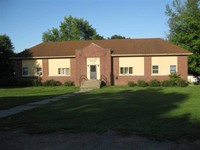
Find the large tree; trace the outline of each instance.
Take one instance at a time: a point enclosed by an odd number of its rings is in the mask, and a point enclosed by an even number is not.
[[[12,63],[10,59],[10,57],[14,54],[13,50],[14,48],[12,43],[9,37],[10,36],[4,35],[0,35],[0,78],[4,77],[8,77],[13,75],[13,72]]]
[[[171,6],[169,5],[166,6],[166,13],[169,17],[168,23],[170,30],[169,28],[169,33],[167,36],[168,40],[173,43],[192,52],[193,54],[189,57],[188,61],[189,65],[189,73],[196,75],[200,75],[200,0],[185,0],[187,1],[183,2],[180,0],[174,0]]]
[[[90,25],[88,21],[87,21],[82,18],[77,18],[70,16],[68,17],[64,17],[64,21],[62,23],[61,21],[60,27],[59,29],[55,28],[52,28],[52,29],[45,32],[43,34],[42,38],[43,42],[54,41],[52,42],[59,41],[76,40],[86,40],[99,39],[103,39],[103,37],[97,34],[96,29],[95,29]]]

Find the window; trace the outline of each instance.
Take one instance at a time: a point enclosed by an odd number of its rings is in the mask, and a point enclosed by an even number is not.
[[[70,73],[69,68],[58,68],[58,74],[61,75],[70,75]]]
[[[158,74],[159,72],[159,66],[158,65],[154,65],[153,67],[152,65],[152,73],[154,74]]]
[[[176,65],[170,65],[170,73],[175,73],[176,71]]]
[[[37,69],[37,75],[42,75],[42,69],[43,68],[39,67]]]
[[[133,74],[133,67],[120,67],[120,74],[126,75]]]
[[[23,67],[22,70],[22,75],[27,76],[28,74],[28,67]]]
[[[131,67],[129,67],[129,74],[133,74],[133,68]]]
[[[90,65],[90,71],[92,72],[96,72],[96,65]]]

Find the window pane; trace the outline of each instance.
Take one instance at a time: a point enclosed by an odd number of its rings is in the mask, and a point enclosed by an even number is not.
[[[69,75],[70,75],[70,73],[69,68],[66,68],[66,74]]]
[[[28,67],[23,67],[22,70],[22,74],[24,75],[28,75]]]
[[[125,72],[123,70],[125,69],[122,67],[120,69],[120,74],[123,74]]]
[[[156,74],[158,73],[158,70],[153,70],[153,73]]]
[[[153,69],[158,69],[158,66],[153,66]]]
[[[170,65],[170,73],[175,73],[176,71],[176,65]]]
[[[129,67],[129,74],[133,74],[133,68],[131,67]]]
[[[61,74],[61,68],[58,68],[58,74]]]
[[[62,74],[66,74],[66,68],[62,68]]]
[[[128,67],[125,67],[125,74],[128,74]]]
[[[91,65],[90,68],[91,73],[92,72],[96,72],[96,65]]]

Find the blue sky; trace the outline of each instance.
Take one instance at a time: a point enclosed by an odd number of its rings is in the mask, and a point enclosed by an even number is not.
[[[166,4],[171,4],[173,0],[0,0],[0,34],[6,34],[10,37],[15,48],[15,52],[19,52],[24,50],[25,48],[29,48],[42,42],[42,33],[53,27],[59,28],[60,22],[64,20],[64,16],[68,16],[71,15],[78,18],[83,18],[89,22],[96,30],[100,34],[107,38],[115,34],[119,34],[126,37],[135,38],[165,38],[168,31],[168,27],[167,22],[168,18],[165,14],[165,10]]]

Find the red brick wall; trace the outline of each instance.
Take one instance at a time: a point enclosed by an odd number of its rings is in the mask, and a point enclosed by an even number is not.
[[[75,76],[75,85],[79,86],[81,82],[85,80],[87,77],[87,70],[86,66],[87,67],[86,65],[87,61],[86,63],[86,58],[82,56],[82,52],[80,50],[76,50],[76,55],[75,64],[76,68],[75,73],[76,71]]]
[[[178,72],[181,76],[182,79],[187,80],[188,72],[188,67],[187,56],[178,56]]]

